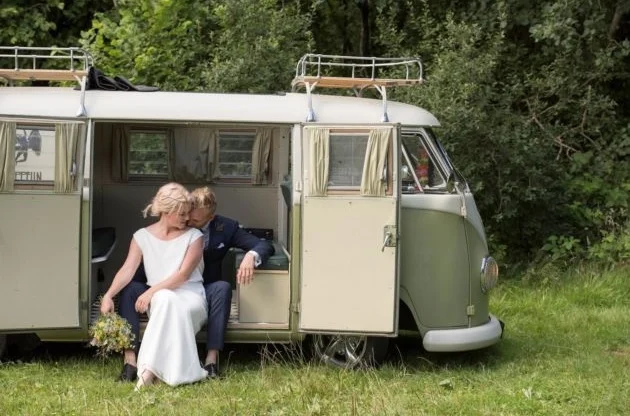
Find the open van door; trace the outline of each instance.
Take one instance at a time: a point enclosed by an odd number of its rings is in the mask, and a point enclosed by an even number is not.
[[[330,334],[365,334],[387,336],[397,336],[398,312],[398,245],[399,189],[398,180],[399,148],[398,129],[390,124],[374,127],[359,128],[304,126],[302,133],[303,198],[302,202],[300,311],[299,328],[302,332]]]
[[[82,121],[26,120],[5,120],[0,120],[0,147],[0,160],[5,162],[0,174],[0,331],[64,328],[76,328],[80,326],[79,311],[80,238],[84,147],[87,128]]]

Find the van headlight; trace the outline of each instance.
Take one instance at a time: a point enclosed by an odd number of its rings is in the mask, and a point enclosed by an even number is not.
[[[497,285],[499,270],[498,264],[494,258],[487,256],[482,259],[481,270],[481,288],[483,293],[486,293]]]

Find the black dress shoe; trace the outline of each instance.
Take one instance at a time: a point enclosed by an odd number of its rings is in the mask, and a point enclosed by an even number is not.
[[[219,378],[219,374],[218,367],[216,363],[212,363],[207,365],[203,368],[208,372],[207,378],[212,379],[217,379]]]
[[[119,381],[126,382],[132,382],[136,380],[137,376],[137,367],[128,363],[125,363],[119,377]]]

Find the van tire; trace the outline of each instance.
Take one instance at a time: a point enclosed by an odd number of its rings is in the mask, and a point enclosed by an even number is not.
[[[30,360],[34,355],[37,349],[42,343],[40,339],[37,334],[33,333],[12,334],[9,340],[11,348],[11,355],[16,354],[20,359],[25,360]]]
[[[375,367],[379,365],[383,362],[387,355],[389,344],[389,338],[384,337],[362,336],[338,335],[324,335],[316,334],[309,337],[311,342],[311,348],[313,357],[318,361],[334,367],[349,369]]]
[[[1,362],[3,358],[7,348],[7,335],[1,334],[0,335],[0,362]]]

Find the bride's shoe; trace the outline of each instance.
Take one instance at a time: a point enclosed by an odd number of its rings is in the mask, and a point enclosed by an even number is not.
[[[148,370],[144,370],[142,374],[138,377],[138,380],[136,385],[134,389],[134,391],[138,392],[140,391],[145,387],[149,385],[153,384],[153,374]]]

